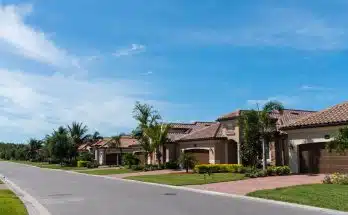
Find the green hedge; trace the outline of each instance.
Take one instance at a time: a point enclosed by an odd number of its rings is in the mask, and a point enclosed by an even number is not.
[[[287,166],[269,166],[267,169],[267,175],[271,176],[275,176],[288,175],[290,174],[290,168]]]
[[[239,173],[243,172],[243,166],[239,164],[201,164],[195,166],[194,171],[201,174],[202,173]]]
[[[77,167],[87,167],[87,163],[90,161],[86,161],[80,160],[78,161],[77,162]]]

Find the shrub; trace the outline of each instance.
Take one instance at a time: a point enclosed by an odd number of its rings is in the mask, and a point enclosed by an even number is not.
[[[124,164],[128,166],[128,168],[130,168],[134,165],[139,165],[140,161],[137,156],[131,153],[127,153],[123,155],[123,160]]]
[[[325,176],[325,177],[323,181],[324,184],[333,184],[348,185],[348,174],[335,173],[330,175]]]
[[[144,167],[144,171],[152,171],[160,169],[158,165],[148,164],[147,163]]]
[[[89,152],[80,152],[79,155],[78,160],[85,161],[92,161],[93,159],[93,154],[92,154]]]
[[[78,162],[77,160],[77,167],[87,167],[87,163],[90,161],[79,160]]]
[[[140,165],[132,165],[131,168],[132,170],[137,171],[144,170],[144,166]]]
[[[288,175],[290,174],[290,168],[287,166],[269,166],[267,169],[267,175],[271,176],[275,176]]]
[[[89,168],[97,168],[99,165],[97,161],[88,161],[86,167]]]
[[[239,173],[244,172],[244,169],[242,165],[238,164],[201,164],[195,166],[194,171],[201,174],[210,172],[213,173],[228,173],[226,172],[233,173]]]
[[[195,156],[191,153],[183,153],[185,152],[181,153],[180,157],[179,158],[179,162],[186,171],[188,174],[188,170],[190,169],[193,169],[195,166],[197,162],[197,160]]]

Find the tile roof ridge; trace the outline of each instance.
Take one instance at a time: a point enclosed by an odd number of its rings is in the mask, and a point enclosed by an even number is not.
[[[211,128],[211,126],[218,124],[219,124],[220,127],[220,123],[218,122],[216,122],[211,125],[203,127],[192,132],[185,135],[178,139],[179,140],[183,139],[184,138],[194,134],[200,131],[207,130],[205,129]]]

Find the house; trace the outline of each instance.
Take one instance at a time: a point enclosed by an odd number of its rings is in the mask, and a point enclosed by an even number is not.
[[[278,130],[275,140],[271,142],[269,146],[266,146],[269,153],[267,153],[267,160],[269,164],[276,165],[287,165],[288,161],[288,149],[286,145],[287,141],[287,134],[279,130],[280,127],[285,126],[307,115],[314,113],[314,111],[301,110],[289,109],[285,109],[281,115],[278,111],[272,111],[271,116],[276,122]],[[228,140],[233,141],[236,145],[237,163],[241,164],[240,148],[242,141],[242,131],[239,125],[238,120],[242,113],[249,110],[237,110],[235,111],[221,116],[216,120],[221,123],[222,132],[222,136],[226,136]]]
[[[142,158],[142,149],[137,140],[131,136],[129,135],[123,135],[120,139],[120,147],[113,147],[112,144],[112,139],[110,138],[106,138],[102,139],[91,145],[93,151],[90,151],[95,154],[95,159],[98,163],[100,165],[119,165],[121,160],[121,152],[124,153],[132,153],[138,155],[140,160],[144,160]]]
[[[289,150],[288,154],[289,156],[289,165],[293,173],[328,173],[344,171],[348,172],[348,155],[341,155],[333,152],[329,153],[325,148],[325,144],[333,139],[334,134],[341,128],[348,125],[348,102],[346,102],[332,107],[306,116],[286,125],[281,126],[282,131],[287,134],[287,143]]]

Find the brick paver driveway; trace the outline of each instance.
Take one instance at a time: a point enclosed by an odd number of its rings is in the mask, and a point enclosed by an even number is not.
[[[307,184],[320,183],[324,179],[324,175],[318,174],[320,175],[302,175],[280,176],[267,177],[261,178],[249,179],[237,181],[217,183],[212,184],[200,185],[192,185],[187,187],[199,189],[214,191],[234,194],[245,195],[248,193],[258,190],[279,188],[280,187],[284,187],[296,185]]]

